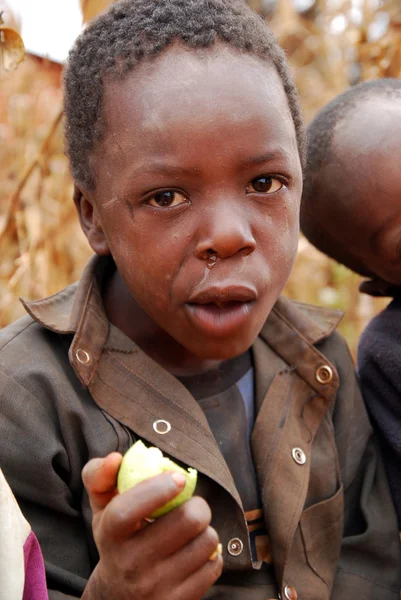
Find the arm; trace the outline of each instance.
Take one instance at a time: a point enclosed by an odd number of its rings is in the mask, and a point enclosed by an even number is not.
[[[47,396],[45,385],[39,399],[5,372],[0,370],[1,409],[0,428],[0,464],[17,499],[22,511],[40,542],[45,561],[50,599],[80,597],[92,568],[93,559],[90,554],[88,539],[81,510],[82,485],[80,493],[73,487],[70,461],[63,442],[54,405]]]
[[[333,600],[358,596],[363,588],[366,600],[398,598],[401,582],[401,556],[397,522],[385,472],[376,440],[373,435],[352,362],[345,345],[343,341],[335,348],[329,347],[326,353],[336,365],[340,376],[340,383],[333,414],[333,420],[341,477],[344,488],[344,531],[342,547],[333,592]]]
[[[398,522],[401,530],[401,368],[401,328],[396,324],[401,321],[393,316],[398,312],[395,308],[385,311],[370,323],[361,338],[358,350],[358,367],[362,392],[376,433],[379,440],[394,502],[398,517]]]
[[[214,561],[208,560],[218,544],[217,534],[210,526],[210,509],[202,499],[196,498],[162,518],[144,531],[139,530],[139,523],[155,509],[180,492],[170,474],[143,485],[116,497],[116,462],[107,483],[109,490],[99,492],[98,481],[99,470],[90,471],[85,480],[94,514],[93,529],[100,556],[99,564],[96,548],[91,552],[92,534],[86,525],[88,518],[84,519],[85,499],[80,470],[78,481],[76,476],[77,466],[72,467],[73,457],[67,452],[62,433],[72,435],[67,429],[62,430],[53,399],[46,396],[47,386],[41,382],[40,399],[0,369],[1,410],[0,435],[3,442],[0,449],[0,462],[24,513],[40,542],[45,560],[49,600],[64,600],[82,597],[86,600],[145,598],[192,600],[200,599],[221,573],[222,561],[220,556]],[[80,446],[80,435],[75,422],[72,418],[68,423],[73,430],[74,444]],[[84,447],[78,454],[84,455]]]

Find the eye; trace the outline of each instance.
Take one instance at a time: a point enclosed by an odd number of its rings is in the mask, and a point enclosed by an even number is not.
[[[247,193],[251,193],[272,194],[278,191],[283,187],[283,183],[277,179],[271,176],[262,176],[254,179],[249,183],[246,189]]]
[[[149,205],[160,208],[168,208],[180,205],[188,201],[187,197],[181,193],[176,191],[170,190],[158,192],[151,197],[148,201]]]

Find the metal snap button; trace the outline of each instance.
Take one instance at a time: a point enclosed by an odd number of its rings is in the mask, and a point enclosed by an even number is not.
[[[316,378],[319,383],[324,385],[329,383],[332,381],[333,377],[333,372],[332,368],[328,365],[322,365],[317,369],[316,374]]]
[[[292,456],[294,461],[299,465],[304,465],[306,462],[306,456],[304,452],[301,448],[296,447],[292,449]]]
[[[284,595],[287,600],[297,600],[298,596],[296,590],[292,586],[288,585],[286,585],[286,586],[284,589]]]
[[[89,353],[82,349],[77,349],[76,353],[75,354],[77,360],[82,364],[88,364],[90,361],[90,357]]]
[[[243,542],[238,538],[232,538],[228,543],[227,548],[230,555],[234,556],[238,556],[242,553],[243,549]]]
[[[164,435],[171,431],[171,425],[168,421],[160,419],[156,420],[153,424],[153,428],[155,432],[161,435]]]

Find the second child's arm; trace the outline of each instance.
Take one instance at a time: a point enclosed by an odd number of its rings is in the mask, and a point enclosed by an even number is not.
[[[90,499],[93,515],[93,534],[101,558],[89,581],[82,596],[82,600],[118,600],[165,599],[200,600],[222,573],[222,558],[218,554],[214,560],[209,560],[218,545],[218,534],[210,527],[211,513],[207,504],[203,499],[195,497],[148,526],[144,526],[144,521],[154,510],[173,498],[181,491],[185,484],[185,478],[178,473],[164,473],[143,482],[121,495],[117,494],[116,485],[117,474],[121,461],[121,455],[114,453],[103,459],[94,459],[87,464],[83,471],[83,480]]]

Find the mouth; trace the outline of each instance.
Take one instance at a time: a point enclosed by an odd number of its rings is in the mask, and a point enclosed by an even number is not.
[[[234,303],[245,303],[255,301],[257,297],[256,291],[253,287],[241,285],[229,285],[231,286],[222,287],[214,286],[198,291],[190,297],[188,304],[194,304],[201,305],[212,304],[223,307],[227,304]]]
[[[199,292],[191,297],[186,306],[189,315],[196,327],[204,331],[206,334],[219,337],[223,337],[233,333],[239,328],[245,324],[248,319],[257,298],[256,290],[250,287],[244,286],[229,286],[231,287],[221,288],[214,287]]]

